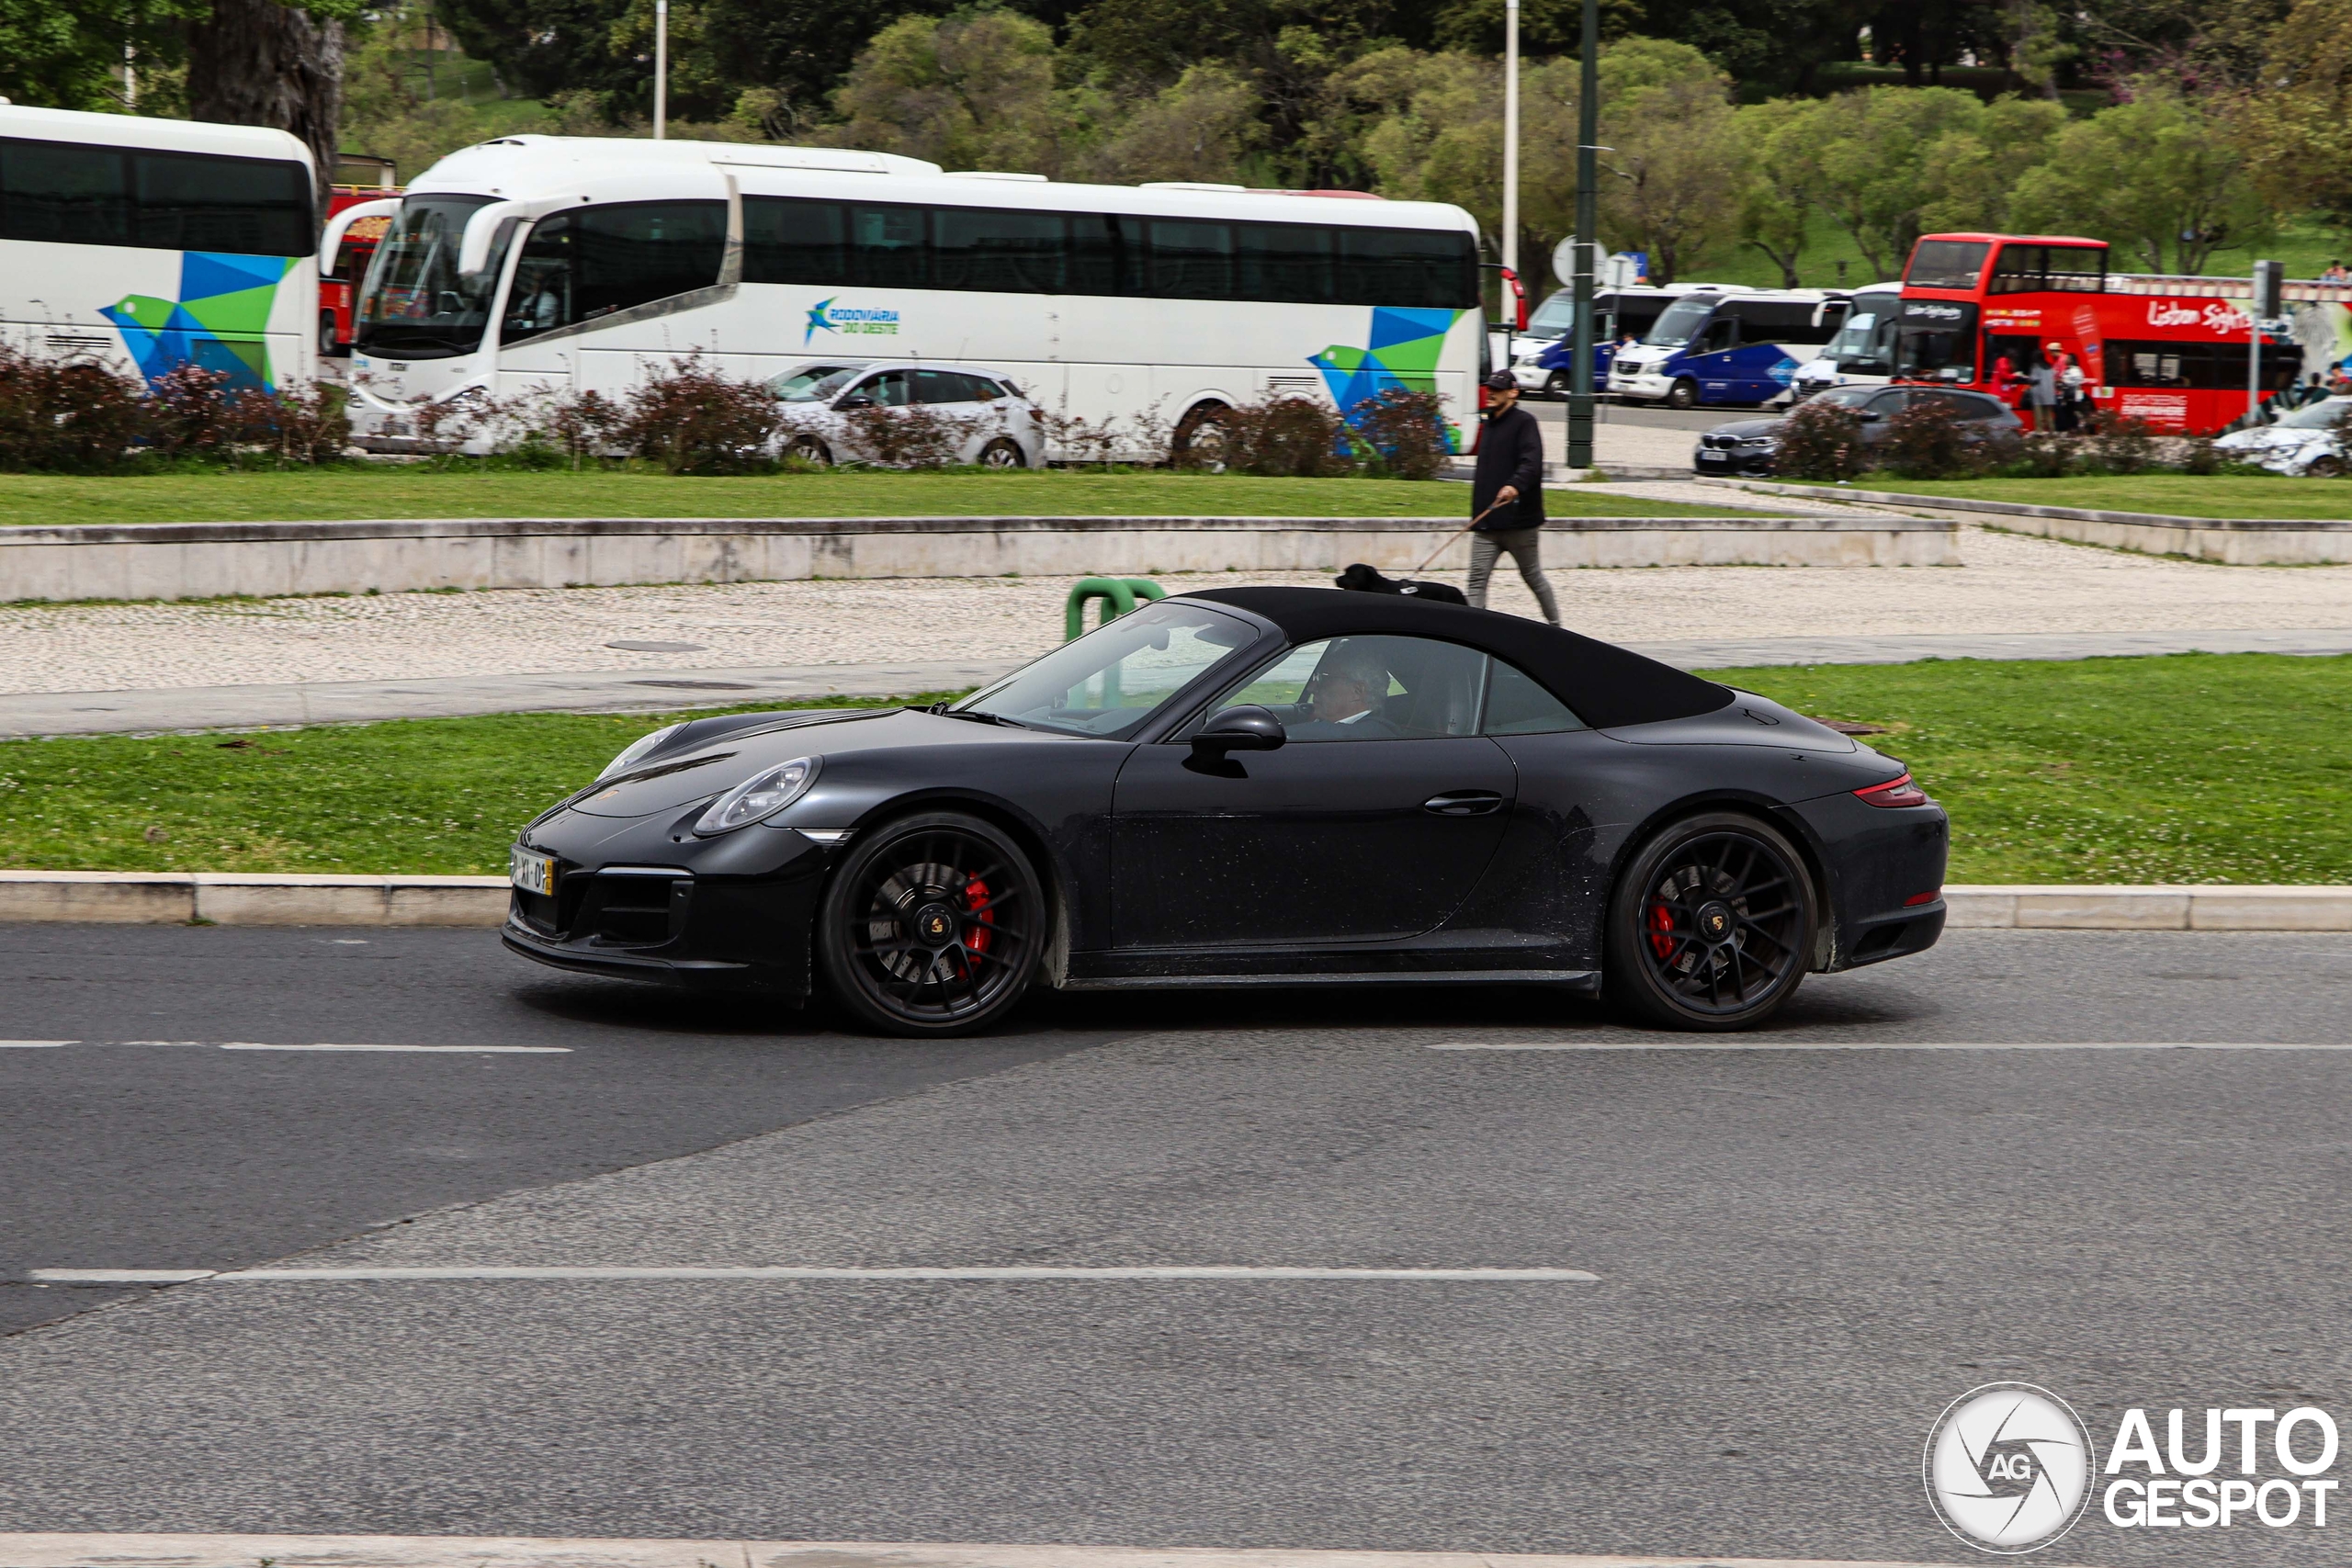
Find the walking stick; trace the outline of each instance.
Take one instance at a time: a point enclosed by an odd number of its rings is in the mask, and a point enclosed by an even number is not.
[[[1498,501],[1477,514],[1461,529],[1451,535],[1416,569],[1416,572],[1427,570],[1432,562],[1464,535],[1471,531],[1491,513],[1509,502]]]

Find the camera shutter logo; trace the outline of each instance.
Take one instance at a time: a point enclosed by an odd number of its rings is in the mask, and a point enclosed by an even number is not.
[[[1939,1517],[1955,1536],[1984,1551],[2020,1555],[2050,1546],[2073,1528],[2089,1500],[2094,1456],[2087,1429],[2064,1400],[2034,1385],[2005,1382],[1973,1389],[1949,1406],[1931,1428],[1922,1461],[1927,1493]]]

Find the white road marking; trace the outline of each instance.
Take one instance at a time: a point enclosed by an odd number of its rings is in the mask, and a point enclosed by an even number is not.
[[[1597,1274],[1566,1269],[1362,1269],[1263,1266],[1056,1267],[902,1267],[843,1268],[774,1266],[719,1267],[532,1266],[365,1267],[345,1268],[262,1268],[213,1272],[107,1269],[33,1269],[28,1276],[37,1282],[94,1284],[211,1280],[221,1282],[393,1282],[428,1280],[675,1281],[1040,1281],[1296,1280],[1525,1283],[1599,1282]]]
[[[231,1051],[369,1053],[503,1054],[571,1054],[572,1047],[500,1045],[432,1045],[412,1044],[223,1043],[219,1048]]]
[[[457,1563],[491,1568],[575,1568],[583,1562],[616,1568],[707,1568],[716,1562],[784,1568],[804,1563],[830,1568],[1930,1568],[1930,1564],[1813,1559],[1601,1555],[1523,1555],[1476,1551],[1408,1551],[1193,1548],[1153,1549],[1045,1545],[597,1539],[113,1534],[0,1534],[0,1556],[13,1568],[84,1568],[97,1561],[120,1568],[249,1568],[257,1561],[343,1564],[345,1568],[448,1568]]]
[[[62,1047],[79,1043],[72,1040],[0,1040],[0,1049],[29,1049]]]
[[[1992,1051],[2096,1050],[2120,1051],[2352,1051],[2352,1043],[2080,1042],[1933,1043],[1867,1041],[1795,1041],[1752,1037],[1737,1039],[1711,1037],[1628,1041],[1553,1042],[1468,1042],[1429,1043],[1424,1049],[1465,1052],[1698,1051]]]

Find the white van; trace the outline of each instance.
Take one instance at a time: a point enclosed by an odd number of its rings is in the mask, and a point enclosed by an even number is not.
[[[1853,292],[1844,323],[1817,356],[1799,367],[1791,387],[1792,404],[1834,386],[1886,384],[1894,371],[1895,330],[1902,288],[1898,282],[1867,286]]]

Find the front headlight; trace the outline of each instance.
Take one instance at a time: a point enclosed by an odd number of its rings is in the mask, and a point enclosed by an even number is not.
[[[696,823],[693,831],[699,836],[718,835],[767,818],[807,794],[819,770],[820,757],[802,757],[768,768],[720,796]]]
[[[1739,444],[1744,448],[1771,448],[1777,446],[1777,438],[1770,435],[1760,435],[1742,438]]]
[[[625,771],[657,748],[668,738],[682,727],[682,723],[674,723],[640,738],[623,750],[596,775],[599,781]]]

